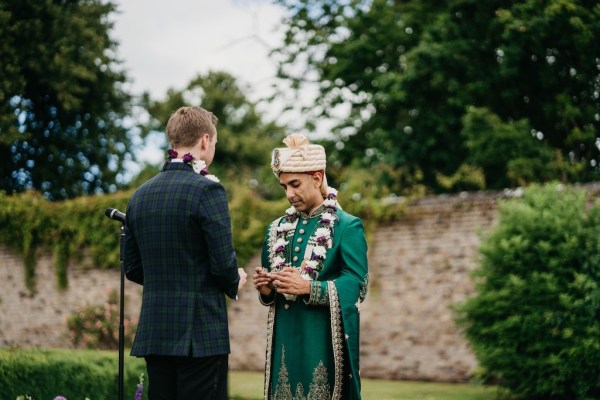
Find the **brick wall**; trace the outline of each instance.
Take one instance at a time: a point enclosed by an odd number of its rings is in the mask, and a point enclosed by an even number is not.
[[[392,225],[379,227],[369,248],[370,277],[369,294],[361,309],[361,376],[367,377],[445,381],[465,381],[477,365],[474,356],[454,323],[450,306],[463,300],[474,291],[468,274],[476,267],[481,233],[485,233],[494,225],[497,215],[497,199],[504,194],[487,192],[424,198],[410,206],[406,215]],[[74,265],[70,265],[68,290],[60,292],[56,287],[51,257],[39,255],[37,270],[37,295],[30,296],[24,286],[22,258],[0,247],[0,346],[69,347],[65,319],[78,306],[104,302],[110,289],[119,289],[119,272],[88,269]],[[230,334],[232,344],[231,369],[264,370],[266,308],[259,304],[250,280],[240,293],[240,301],[229,303]],[[127,314],[137,317],[140,303],[141,288],[127,281]],[[257,255],[245,268],[249,275],[260,262]]]

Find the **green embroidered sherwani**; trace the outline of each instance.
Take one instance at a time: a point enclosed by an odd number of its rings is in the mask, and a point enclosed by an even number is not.
[[[368,280],[367,247],[362,222],[358,218],[338,209],[332,235],[332,247],[327,250],[323,268],[311,285],[311,294],[300,296],[293,300],[287,300],[281,293],[270,297],[260,296],[261,303],[269,306],[265,379],[265,399],[282,400],[360,399],[359,354],[359,303],[365,299]],[[309,256],[304,254],[310,237],[318,226],[321,214],[329,211],[323,205],[308,215],[301,213],[286,252],[286,263],[299,268],[303,260]],[[262,253],[262,267],[271,270],[269,254],[276,228],[286,221],[283,216],[271,224],[267,232]]]

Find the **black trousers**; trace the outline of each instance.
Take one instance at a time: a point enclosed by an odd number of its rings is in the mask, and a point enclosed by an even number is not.
[[[150,400],[227,400],[228,396],[228,355],[213,356],[200,358],[173,356],[158,356],[152,355],[145,357],[148,375],[148,395]]]

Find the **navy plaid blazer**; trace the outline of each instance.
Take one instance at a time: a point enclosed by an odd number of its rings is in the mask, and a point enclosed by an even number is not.
[[[128,279],[143,285],[142,305],[135,339],[131,352],[132,356],[162,355],[202,357],[229,354],[230,348],[225,295],[236,298],[239,279],[235,254],[232,243],[230,218],[226,194],[222,185],[194,172],[191,166],[181,163],[167,162],[160,173],[142,185],[131,197],[126,213],[124,249],[124,270]]]

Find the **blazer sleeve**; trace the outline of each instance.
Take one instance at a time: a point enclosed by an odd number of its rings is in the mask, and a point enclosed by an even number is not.
[[[200,208],[201,228],[205,237],[208,250],[210,273],[218,285],[228,297],[234,299],[237,297],[238,285],[240,279],[237,267],[237,261],[232,241],[231,224],[229,210],[225,190],[221,184],[217,183],[212,183],[207,186],[200,202]]]
[[[144,277],[139,248],[136,240],[132,232],[128,227],[126,221],[124,228],[125,235],[124,240],[123,259],[125,276],[131,281],[143,285],[143,279]]]

